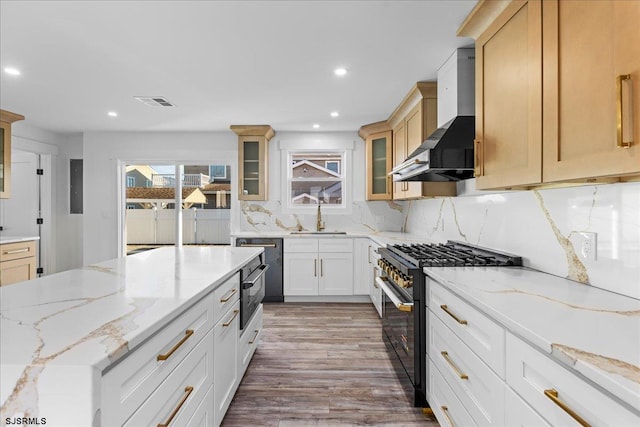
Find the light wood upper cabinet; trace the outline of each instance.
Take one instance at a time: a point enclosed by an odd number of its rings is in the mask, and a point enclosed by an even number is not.
[[[476,188],[485,189],[537,184],[541,183],[542,139],[541,100],[542,77],[541,72],[541,1],[514,1],[506,8],[476,41],[476,130],[475,161]]]
[[[418,82],[392,114],[388,120],[393,130],[393,163],[394,167],[406,160],[422,143],[427,137],[437,129],[437,84],[433,82]],[[393,200],[401,200],[440,196],[456,196],[456,186],[455,182],[394,182]]]
[[[24,120],[24,116],[0,109],[0,199],[9,198],[10,196],[11,184],[11,124],[16,121]]]
[[[458,31],[458,35],[476,37],[476,188],[481,189],[510,188],[514,187],[527,188],[547,184],[626,180],[637,178],[640,174],[640,91],[638,87],[640,80],[640,2],[621,0],[602,1],[588,0],[562,0],[530,1],[514,0],[510,2],[480,1]]]
[[[544,83],[543,100],[544,144],[543,181],[548,182],[636,174],[640,172],[640,1],[566,1],[550,0],[543,2],[543,66]],[[622,118],[622,142],[632,141],[627,148],[618,143],[617,129]],[[618,76],[629,76],[633,86],[633,91],[627,81],[621,81],[622,88],[617,88]]]
[[[239,154],[238,167],[238,177],[239,181],[238,200],[244,200],[263,201],[268,199],[268,150],[267,143],[275,134],[274,130],[268,125],[233,125],[229,128],[238,135],[238,150]]]
[[[391,177],[387,174],[391,171],[392,157],[392,133],[390,128],[386,122],[378,122],[368,125],[362,126],[359,132],[359,136],[365,140],[366,147],[366,186],[367,200],[392,200]]]

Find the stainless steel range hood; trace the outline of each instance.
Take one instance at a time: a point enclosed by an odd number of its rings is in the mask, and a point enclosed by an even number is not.
[[[475,133],[475,116],[458,116],[446,123],[435,131],[412,153],[406,161],[394,168],[391,172],[394,181],[456,181],[473,177],[474,167],[474,152],[473,141]]]
[[[457,181],[474,177],[475,98],[475,49],[457,49],[448,59],[438,71],[438,127],[406,160],[391,171],[394,181]]]

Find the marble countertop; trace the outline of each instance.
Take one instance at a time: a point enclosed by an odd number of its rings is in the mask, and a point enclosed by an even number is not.
[[[91,372],[99,372],[120,359],[166,324],[238,271],[243,265],[263,251],[259,248],[213,247],[166,247],[59,273],[10,286],[0,288],[0,367],[1,371],[0,398],[3,410],[24,404],[26,409],[38,408],[37,397],[42,386],[37,383],[50,368],[81,367]]]
[[[332,234],[330,230],[326,230],[326,233],[316,234],[311,233],[307,234],[292,234],[290,231],[272,231],[260,232],[250,231],[232,232],[231,236],[237,238],[330,238],[369,238],[382,245],[408,243],[431,243],[428,239],[423,236],[401,232],[387,232],[369,231],[371,232],[348,231],[344,234]]]
[[[424,272],[456,294],[481,310],[515,334],[549,355],[570,370],[583,375],[635,408],[640,408],[640,300],[638,300],[534,270],[514,267],[461,267],[457,268],[427,267]]]
[[[38,236],[0,236],[0,244],[10,243],[14,243],[28,241],[38,240],[41,238]]]

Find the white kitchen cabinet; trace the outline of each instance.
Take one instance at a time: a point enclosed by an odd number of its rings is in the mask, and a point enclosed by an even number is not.
[[[369,272],[370,272],[369,291],[370,298],[380,317],[382,317],[382,289],[378,285],[375,280],[379,273],[377,266],[378,260],[380,260],[381,256],[378,252],[380,245],[372,241],[369,247],[369,259],[370,263]]]
[[[230,404],[239,383],[238,366],[239,361],[238,354],[239,322],[240,303],[238,301],[225,313],[214,327],[213,331],[214,343],[213,341],[214,367],[214,415],[216,422],[216,426],[220,424]]]
[[[213,367],[214,359],[211,354],[213,350],[213,337],[209,333],[185,358],[179,365],[127,421],[123,426],[130,427],[148,425],[188,426],[187,421],[191,419],[200,403],[204,398],[213,382]]]
[[[550,424],[546,422],[546,421],[509,387],[505,387],[505,426],[520,427],[550,427]]]
[[[182,363],[186,357],[205,336],[209,335],[214,324],[213,317],[214,298],[212,292],[166,326],[135,350],[128,356],[105,374],[102,379],[102,403],[103,425],[122,425],[154,392],[176,367]]]
[[[354,295],[365,295],[369,294],[372,280],[372,269],[370,248],[372,244],[371,240],[367,238],[356,238],[354,241],[354,270],[353,291]]]
[[[440,425],[450,427],[460,426],[469,427],[478,425],[473,420],[463,405],[439,372],[431,360],[428,368],[429,376],[428,380],[430,393],[429,396],[429,402],[434,413]]]
[[[353,295],[353,278],[354,274],[353,255],[353,239],[345,238],[311,239],[301,238],[285,239],[284,248],[284,296],[330,296]]]
[[[577,417],[594,426],[640,426],[640,414],[634,413],[602,391],[572,373],[555,361],[515,336],[509,333],[506,339],[507,365],[507,383],[530,405],[545,419],[552,425],[564,426],[577,425]]]

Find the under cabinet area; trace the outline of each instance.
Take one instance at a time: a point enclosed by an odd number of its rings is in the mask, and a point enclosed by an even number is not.
[[[334,238],[318,239],[294,238],[284,240],[284,296],[330,296],[353,295],[353,238]]]
[[[36,278],[37,267],[36,246],[36,240],[30,241],[24,241],[0,244],[0,286],[8,285]]]

